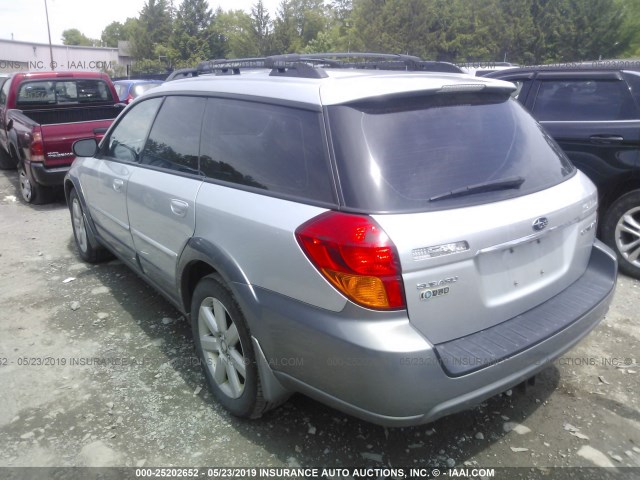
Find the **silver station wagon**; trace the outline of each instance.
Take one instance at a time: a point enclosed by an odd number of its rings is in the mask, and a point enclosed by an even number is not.
[[[573,346],[602,320],[616,287],[615,255],[596,239],[597,198],[595,186],[573,166],[555,142],[511,96],[511,83],[453,73],[447,66],[400,56],[364,55],[359,61],[333,54],[210,62],[197,77],[165,83],[135,100],[117,119],[98,146],[92,138],[75,143],[76,160],[66,178],[65,189],[79,256],[92,263],[108,254],[116,255],[190,318],[196,348],[212,393],[233,414],[254,419],[298,391],[351,415],[382,425],[403,426],[424,423],[467,408],[527,380]]]

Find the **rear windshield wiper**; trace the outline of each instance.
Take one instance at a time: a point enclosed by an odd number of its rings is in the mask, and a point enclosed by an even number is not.
[[[457,189],[431,197],[428,201],[437,201],[449,198],[459,197],[478,193],[508,189],[517,189],[524,183],[525,179],[522,177],[516,176],[494,181],[471,185]]]

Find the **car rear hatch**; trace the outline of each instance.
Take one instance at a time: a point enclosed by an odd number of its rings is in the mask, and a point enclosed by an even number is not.
[[[484,330],[530,310],[563,291],[586,271],[594,241],[597,203],[595,186],[572,166],[557,145],[515,101],[509,99],[509,92],[466,90],[461,88],[332,106],[327,109],[344,203],[347,210],[371,214],[395,245],[401,265],[408,316],[413,325],[434,345]]]

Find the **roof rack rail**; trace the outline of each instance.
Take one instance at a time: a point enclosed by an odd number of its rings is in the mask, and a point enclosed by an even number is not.
[[[255,58],[225,59],[218,59],[205,61],[198,64],[197,69],[200,74],[210,73],[214,73],[217,75],[235,75],[240,74],[240,69],[261,68],[266,68],[264,57],[257,57]]]
[[[422,71],[452,73],[464,73],[460,68],[450,63],[437,61],[426,61],[416,56],[396,54],[353,52],[330,52],[326,53],[294,54],[276,55],[265,57],[230,59],[217,59],[201,62],[195,70],[197,75],[205,74],[226,75],[238,75],[242,69],[253,69],[264,68],[271,69],[270,76],[284,76],[302,78],[324,78],[328,76],[323,68],[350,68],[384,70]]]
[[[335,68],[349,68],[387,70],[422,71],[448,73],[464,73],[461,69],[452,63],[436,61],[427,61],[415,56],[395,54],[351,52],[343,53],[329,52],[331,53],[297,54],[290,54],[273,56],[265,58],[265,66],[274,66],[271,75],[291,76],[321,78],[327,75],[322,71],[322,67]]]
[[[316,67],[343,68],[395,69],[402,70],[414,70],[422,60],[418,57],[406,55],[393,54],[355,52],[327,52],[328,53],[292,54],[278,55],[267,57],[267,61],[276,67],[280,70],[289,68],[297,64],[305,64]]]

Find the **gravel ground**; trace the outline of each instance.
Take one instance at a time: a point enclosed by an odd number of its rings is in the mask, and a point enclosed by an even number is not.
[[[47,206],[27,206],[16,195],[16,172],[0,172],[0,433],[0,467],[137,466],[311,467],[327,468],[360,467],[467,468],[522,467],[500,478],[527,477],[539,472],[547,478],[603,478],[604,473],[640,479],[640,282],[620,275],[613,306],[600,326],[568,354],[539,375],[535,386],[494,397],[477,408],[416,428],[387,429],[352,418],[300,395],[256,421],[242,421],[230,416],[211,399],[195,356],[189,326],[171,305],[117,260],[95,266],[83,264],[75,254],[68,211],[62,198]]]

